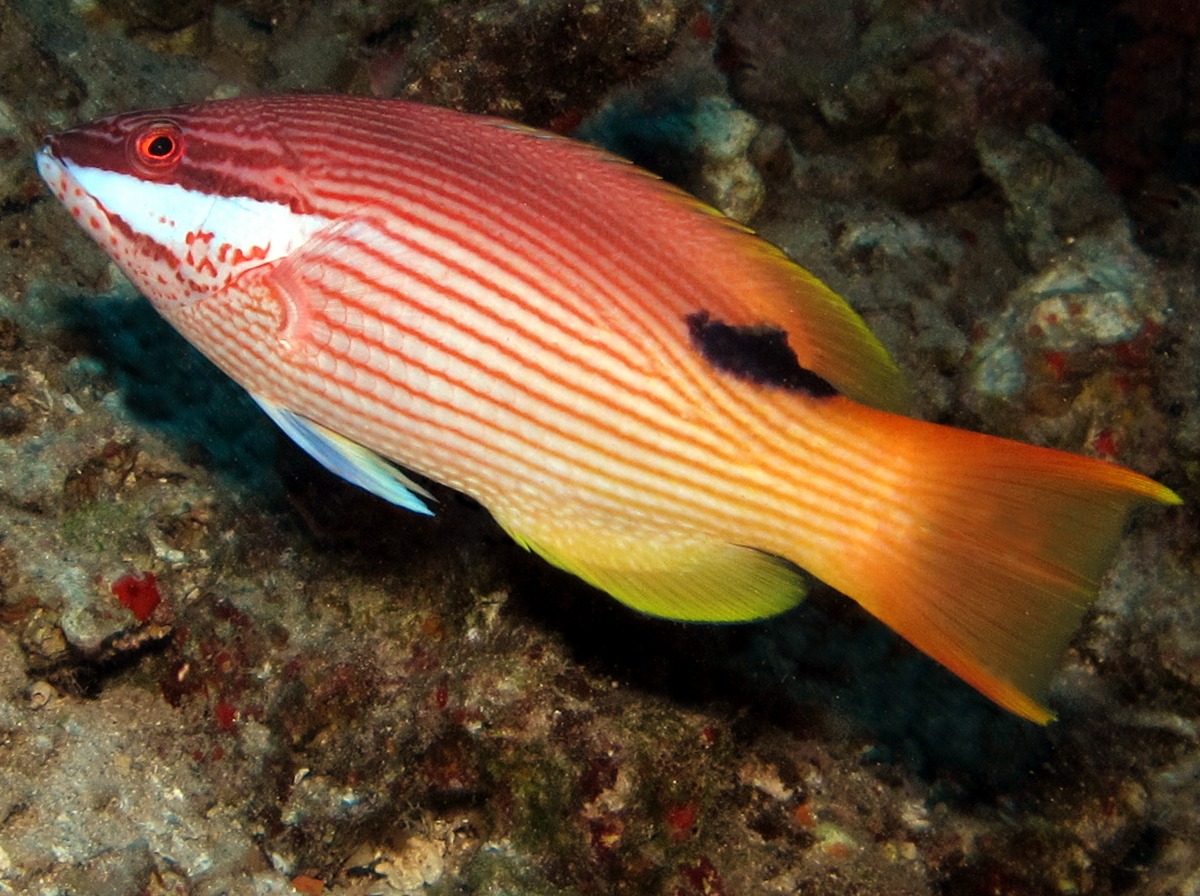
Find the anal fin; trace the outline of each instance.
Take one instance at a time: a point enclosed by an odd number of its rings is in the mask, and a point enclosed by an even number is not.
[[[752,548],[699,537],[673,538],[632,532],[614,533],[572,530],[569,526],[549,537],[533,534],[500,518],[501,524],[518,543],[560,568],[605,591],[629,607],[650,615],[691,622],[743,622],[777,614],[797,605],[806,593],[805,579],[796,567],[779,557]]]

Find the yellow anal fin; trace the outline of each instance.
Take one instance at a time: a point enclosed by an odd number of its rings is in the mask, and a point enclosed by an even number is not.
[[[583,532],[568,526],[560,532],[534,534],[520,526],[500,519],[501,524],[517,542],[558,567],[609,593],[622,603],[649,615],[685,621],[706,622],[730,622],[754,620],[782,612],[802,601],[806,590],[804,576],[787,561],[751,548],[695,537],[674,538],[642,533]]]

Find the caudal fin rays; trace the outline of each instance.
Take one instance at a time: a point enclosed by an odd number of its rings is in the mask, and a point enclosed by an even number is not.
[[[829,581],[915,645],[1002,706],[1041,724],[1054,717],[1045,705],[1049,685],[1070,638],[1094,600],[1132,509],[1141,503],[1180,503],[1174,492],[1137,473],[1100,461],[861,409],[875,432],[884,430],[888,443],[924,460],[913,467],[907,495],[912,525],[895,530],[882,527],[858,550],[869,562],[835,568]]]

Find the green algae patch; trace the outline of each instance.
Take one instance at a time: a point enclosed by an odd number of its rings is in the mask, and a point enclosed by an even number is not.
[[[116,555],[145,550],[144,523],[139,506],[105,500],[84,503],[62,516],[59,530],[64,543],[71,548],[103,554]]]
[[[495,829],[509,831],[516,845],[535,854],[567,856],[580,850],[581,840],[575,827],[563,821],[573,816],[575,786],[572,776],[551,757],[527,748],[518,755],[499,758],[488,769],[491,779],[502,783],[507,792],[496,802],[499,807]]]
[[[449,896],[465,892],[487,896],[567,896],[570,892],[554,885],[544,877],[528,858],[514,851],[508,842],[487,843],[474,854],[462,870],[459,877],[452,880],[445,879],[427,891],[430,896]]]

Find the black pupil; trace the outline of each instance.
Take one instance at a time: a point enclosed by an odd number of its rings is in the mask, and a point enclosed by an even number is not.
[[[175,144],[174,140],[170,136],[164,135],[159,135],[152,140],[147,148],[148,154],[156,158],[163,158],[168,156],[173,152]]]

